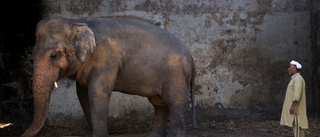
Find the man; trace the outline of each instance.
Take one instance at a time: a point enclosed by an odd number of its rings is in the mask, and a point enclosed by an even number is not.
[[[284,102],[281,116],[280,125],[285,125],[291,127],[293,127],[295,137],[304,137],[304,129],[308,129],[308,123],[307,118],[306,107],[305,86],[305,82],[302,76],[300,75],[299,70],[301,70],[302,66],[302,65],[294,60],[290,62],[290,66],[289,69],[288,67],[289,75],[291,75],[291,80],[288,85]]]

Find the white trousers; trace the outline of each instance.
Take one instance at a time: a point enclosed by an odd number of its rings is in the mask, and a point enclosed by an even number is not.
[[[305,137],[305,135],[304,131],[298,124],[298,118],[296,114],[295,113],[295,118],[293,124],[294,137]]]

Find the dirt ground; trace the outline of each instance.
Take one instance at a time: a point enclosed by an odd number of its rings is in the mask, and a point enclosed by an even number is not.
[[[274,120],[268,121],[262,121],[243,119],[229,119],[221,121],[216,121],[198,122],[198,128],[193,128],[191,123],[186,123],[186,137],[293,137],[293,132],[291,128],[284,126],[280,126],[278,121]],[[109,120],[109,128],[108,130],[111,137],[145,137],[151,129],[152,121],[125,120]],[[71,126],[44,126],[37,136],[40,137],[45,137],[70,136],[74,137],[79,136],[91,136],[92,132],[85,124],[78,124]],[[10,137],[19,136],[28,128],[29,124],[14,124],[4,128],[0,128],[0,137]],[[306,132],[306,137],[320,137],[320,119],[309,119],[309,128]]]

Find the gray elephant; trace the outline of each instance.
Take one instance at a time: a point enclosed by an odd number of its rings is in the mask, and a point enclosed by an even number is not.
[[[44,124],[47,116],[50,99],[50,93],[54,86],[56,81],[65,77],[76,81],[77,94],[86,117],[89,124],[93,129],[93,137],[99,137],[108,136],[107,125],[108,103],[112,91],[119,91],[124,93],[138,95],[147,97],[155,109],[155,116],[150,137],[170,137],[185,136],[184,117],[184,110],[188,103],[191,94],[192,110],[192,119],[195,126],[194,90],[195,70],[192,56],[182,42],[170,33],[149,22],[133,17],[106,17],[104,18],[90,18],[74,19],[56,18],[46,19],[39,22],[36,29],[36,42],[33,51],[34,70],[33,78],[34,118],[30,127],[22,136],[27,137],[34,136],[40,131]]]

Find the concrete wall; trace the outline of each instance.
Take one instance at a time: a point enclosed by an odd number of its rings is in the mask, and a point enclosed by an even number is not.
[[[310,10],[311,0],[209,0],[202,0],[198,1],[190,0],[175,0],[169,1],[152,0],[42,0],[41,17],[47,17],[60,16],[69,18],[94,17],[120,15],[141,17],[152,22],[169,31],[182,40],[188,48],[194,58],[197,70],[196,85],[197,120],[206,120],[229,117],[243,117],[259,119],[274,118],[279,118],[286,88],[290,78],[287,71],[290,61],[294,59],[300,62],[303,66],[302,72],[307,84],[308,113],[313,113],[317,107],[313,104],[319,97],[314,97],[313,56],[311,37],[311,19]],[[83,113],[77,100],[75,92],[75,82],[66,79],[58,81],[59,87],[52,92],[50,111],[48,119],[48,124],[71,124],[84,121]],[[135,96],[114,92],[111,98],[109,114],[110,118],[130,118],[147,119],[153,116],[153,108],[144,97]]]
[[[313,94],[314,101],[313,105],[316,110],[316,115],[319,115],[320,113],[319,109],[320,103],[320,85],[317,83],[320,83],[320,41],[320,1],[316,0],[314,0],[312,4],[313,6],[311,7],[313,7],[311,11],[312,16],[311,17],[311,29],[312,33],[311,38],[313,55],[314,59],[313,58],[314,64],[313,68],[314,82],[314,86],[313,90],[314,96]]]

